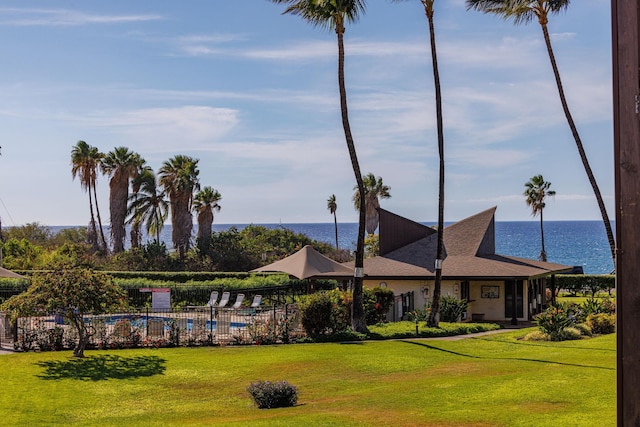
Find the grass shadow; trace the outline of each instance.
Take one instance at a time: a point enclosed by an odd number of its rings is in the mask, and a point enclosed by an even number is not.
[[[559,348],[551,344],[547,344],[543,341],[531,341],[513,340],[494,338],[489,339],[485,338],[477,337],[473,340],[492,342],[496,342],[512,344],[531,346],[542,347],[555,348]],[[583,347],[573,346],[567,348],[583,350],[593,350],[597,351],[612,352],[614,353],[618,350],[598,347]]]
[[[442,348],[429,344],[423,342],[409,341],[402,340],[402,342],[428,348],[428,349],[440,351],[458,356],[477,359],[494,360],[511,360],[532,362],[568,366],[586,368],[606,370],[611,370],[615,371],[615,368],[611,368],[603,366],[586,365],[538,359],[528,358],[506,357],[488,357],[480,356],[458,352]]]
[[[72,379],[87,381],[99,381],[113,379],[132,379],[163,374],[166,369],[165,364],[166,360],[156,356],[147,356],[125,357],[114,355],[100,355],[59,361],[43,361],[35,364],[45,369],[42,374],[36,377],[47,380]]]

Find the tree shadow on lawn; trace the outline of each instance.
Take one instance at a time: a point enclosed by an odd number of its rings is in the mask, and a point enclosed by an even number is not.
[[[98,355],[71,359],[63,361],[47,361],[35,363],[44,369],[44,372],[36,377],[47,380],[72,379],[87,381],[97,381],[113,379],[131,379],[163,374],[166,369],[165,364],[166,360],[156,356],[147,356],[125,357],[114,355]]]
[[[554,349],[559,347],[552,344],[544,344],[544,341],[540,342],[530,341],[525,341],[525,342],[518,340],[499,339],[495,338],[488,339],[479,337],[477,337],[473,340],[492,342],[496,342],[512,344],[531,346],[543,347],[554,348]],[[618,350],[614,349],[597,347],[580,347],[575,346],[571,347],[566,347],[571,349],[582,350],[610,352],[614,353]]]
[[[437,347],[423,342],[407,341],[401,341],[401,342],[425,347],[432,350],[435,350],[451,354],[464,357],[477,359],[496,360],[512,360],[533,362],[540,363],[586,368],[607,370],[611,370],[615,371],[616,368],[606,367],[602,366],[586,365],[554,361],[528,358],[506,357],[488,357],[466,354],[450,350]]]

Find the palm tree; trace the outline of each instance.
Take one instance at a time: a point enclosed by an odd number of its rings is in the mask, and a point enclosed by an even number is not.
[[[568,106],[556,61],[552,47],[547,25],[549,14],[556,14],[568,8],[570,0],[466,0],[467,9],[474,9],[486,13],[493,13],[506,20],[512,19],[516,25],[530,22],[536,17],[541,27],[554,75],[562,106],[586,173],[596,198],[606,230],[612,258],[615,264],[615,241],[610,221],[597,183],[590,166],[579,135]]]
[[[129,217],[127,223],[132,224],[133,228],[139,229],[143,222],[146,230],[149,235],[155,235],[156,241],[160,244],[160,234],[162,230],[169,211],[169,205],[165,198],[165,192],[158,187],[156,177],[151,168],[146,167],[141,169],[139,174],[134,180],[134,187],[139,188],[129,198],[129,206],[127,210]]]
[[[339,248],[338,237],[337,216],[336,217],[337,206],[336,197],[333,193],[327,201],[327,208],[334,217],[335,232],[336,246],[336,250],[340,249]]]
[[[113,252],[116,253],[124,251],[124,244],[126,232],[125,227],[125,223],[127,211],[127,203],[129,196],[129,184],[131,179],[135,178],[145,161],[140,155],[131,151],[125,147],[117,147],[112,151],[107,153],[101,162],[101,170],[110,177],[109,185],[110,187],[110,207],[111,239],[113,246]]]
[[[439,323],[441,289],[442,273],[441,269],[443,257],[444,208],[444,191],[445,175],[444,152],[444,139],[442,105],[441,88],[439,73],[436,46],[434,18],[434,6],[435,0],[420,0],[423,5],[429,28],[430,44],[435,93],[438,146],[439,156],[439,191],[438,214],[437,242],[434,289],[429,317],[427,321],[428,326],[433,327],[438,327]]]
[[[87,191],[89,196],[89,203],[91,216],[90,221],[90,231],[88,234],[90,237],[90,242],[96,251],[101,248],[106,251],[106,242],[102,228],[99,212],[96,192],[97,170],[103,155],[96,147],[91,146],[84,141],[80,140],[72,149],[71,155],[72,171],[72,176],[74,180],[77,176],[80,181],[81,187]],[[95,200],[96,212],[100,228],[100,234],[102,241],[102,246],[97,239],[98,237],[93,206],[93,200]]]
[[[204,253],[209,246],[212,234],[212,226],[214,219],[214,211],[220,211],[221,207],[218,202],[222,199],[221,194],[216,190],[209,186],[205,186],[202,190],[197,193],[194,198],[193,209],[197,214],[198,229],[197,242],[202,253]]]
[[[141,164],[137,172],[131,181],[132,187],[132,193],[129,197],[129,202],[136,200],[137,196],[141,189],[141,187],[145,180],[149,178],[143,175],[151,173],[153,177],[153,185],[156,185],[155,175],[151,167],[143,164]],[[140,229],[141,223],[140,221],[136,221],[132,219],[127,220],[127,224],[131,224],[130,239],[132,248],[139,248],[142,243],[142,234]],[[132,215],[127,207],[127,216]]]
[[[556,192],[553,190],[549,190],[551,183],[544,180],[543,175],[536,175],[527,182],[525,184],[526,189],[523,194],[527,198],[525,199],[527,206],[531,207],[532,216],[540,215],[541,250],[538,260],[546,262],[547,260],[544,241],[543,216],[543,210],[546,206],[545,199],[548,196],[555,196]]]
[[[359,211],[359,224],[356,247],[352,313],[352,326],[355,331],[363,333],[369,332],[366,323],[363,303],[364,251],[365,205],[365,193],[364,186],[349,121],[344,71],[344,43],[345,23],[352,23],[357,21],[360,15],[364,13],[366,4],[365,0],[271,0],[275,3],[290,5],[285,9],[284,14],[299,15],[303,19],[315,26],[336,31],[338,46],[338,84],[339,88],[342,123],[348,150],[359,193],[361,195]]]
[[[366,213],[365,220],[365,227],[368,235],[373,235],[379,224],[379,214],[378,210],[380,206],[379,201],[380,198],[390,198],[390,187],[384,184],[381,177],[377,177],[377,179],[373,173],[369,173],[363,177],[363,181],[365,192],[365,209]],[[360,194],[357,187],[354,187],[355,192],[352,199],[354,203],[354,207],[358,210],[360,206]]]
[[[177,155],[172,158],[164,162],[159,171],[159,183],[168,194],[171,208],[172,238],[174,247],[178,250],[180,258],[184,258],[190,247],[190,242],[193,225],[193,221],[191,213],[194,191],[199,191],[200,187],[198,178],[199,172],[197,165],[199,160],[185,155]]]

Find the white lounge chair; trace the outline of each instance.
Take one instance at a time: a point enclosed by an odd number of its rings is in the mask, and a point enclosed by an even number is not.
[[[237,295],[236,300],[232,307],[234,309],[239,309],[241,306],[244,299],[244,294],[241,293]]]
[[[223,292],[220,301],[217,306],[217,307],[222,308],[226,306],[229,302],[230,296],[230,292]]]
[[[250,308],[256,308],[260,306],[262,301],[262,295],[255,295],[252,302],[250,306]]]
[[[218,295],[218,291],[212,291],[210,295],[210,298],[206,305],[208,307],[215,307],[217,304]]]

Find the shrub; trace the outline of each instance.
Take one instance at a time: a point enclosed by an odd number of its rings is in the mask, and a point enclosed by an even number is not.
[[[574,327],[568,327],[563,329],[556,334],[552,335],[551,338],[554,342],[555,341],[576,340],[581,339],[581,331]]]
[[[539,330],[531,332],[524,336],[524,341],[550,341],[551,339],[550,335]]]
[[[579,323],[574,326],[575,329],[579,330],[582,335],[585,336],[592,336],[592,332],[591,327],[584,323]]]
[[[463,313],[467,310],[468,302],[465,300],[461,300],[455,297],[451,296],[442,296],[440,303],[440,320],[444,322],[454,323],[459,321]]]
[[[609,334],[615,332],[616,316],[612,314],[598,313],[600,314],[590,314],[587,318],[586,323],[591,329],[594,334]]]
[[[247,390],[252,397],[255,403],[260,409],[264,409],[296,406],[298,395],[296,387],[284,381],[279,382],[259,381],[250,385]]]
[[[334,334],[346,330],[350,322],[350,315],[344,292],[336,291],[327,291],[316,293],[308,296],[303,300],[299,306],[301,316],[300,321],[307,334],[312,338],[316,338],[321,336]]]
[[[366,322],[369,325],[377,324],[385,320],[387,314],[394,302],[394,292],[388,288],[375,287],[371,289],[365,288],[363,294]]]
[[[574,326],[575,322],[575,317],[571,316],[566,307],[561,306],[555,307],[551,306],[535,317],[536,322],[541,331],[553,337],[558,335],[565,328]]]

